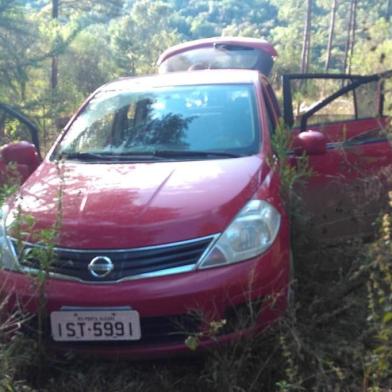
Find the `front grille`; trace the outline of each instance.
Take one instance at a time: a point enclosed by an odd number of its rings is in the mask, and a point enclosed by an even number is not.
[[[196,264],[215,236],[210,236],[193,240],[156,246],[123,250],[77,250],[62,248],[55,248],[48,267],[49,272],[55,273],[85,281],[96,282],[108,282],[136,276],[143,276],[147,274],[157,275],[161,272],[175,273],[175,269],[184,270],[184,267],[191,267]],[[17,254],[23,254],[20,258],[20,264],[25,267],[35,269],[43,268],[42,261],[47,257],[45,248],[38,245],[24,244],[23,251]],[[100,259],[93,269],[98,268],[96,276],[89,269],[89,264],[96,258]],[[104,258],[109,258],[113,269],[105,271],[107,260]],[[104,268],[100,264],[101,260]]]

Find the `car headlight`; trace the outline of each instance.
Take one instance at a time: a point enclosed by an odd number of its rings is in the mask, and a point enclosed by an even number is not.
[[[13,270],[17,270],[18,268],[17,257],[13,246],[10,240],[7,235],[5,222],[8,212],[8,208],[4,205],[0,210],[0,268],[8,269]]]
[[[239,213],[213,246],[209,252],[200,260],[198,268],[207,268],[235,263],[256,257],[266,251],[273,243],[278,233],[281,219],[280,213],[268,202],[261,200],[250,200]]]

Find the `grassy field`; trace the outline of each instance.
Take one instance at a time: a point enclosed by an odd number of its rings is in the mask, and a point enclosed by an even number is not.
[[[371,242],[348,241],[332,246],[310,242],[306,229],[306,222],[296,219],[292,223],[294,266],[293,284],[295,297],[285,317],[261,334],[203,354],[197,351],[188,358],[154,361],[105,361],[93,358],[81,358],[70,353],[62,356],[47,352],[38,339],[28,338],[19,332],[11,335],[6,331],[19,328],[24,322],[26,315],[0,322],[0,392],[53,391],[59,392],[106,391],[116,392],[125,391],[243,392],[262,391],[341,391],[386,392],[392,389],[392,216],[389,210],[380,219],[379,232]],[[292,171],[281,171],[282,183],[290,189]],[[4,193],[12,193],[15,189],[11,186]],[[300,218],[301,209],[294,208]],[[287,150],[282,147],[282,155]]]
[[[5,339],[4,332],[0,352],[0,391],[7,391],[178,391],[233,391],[386,391],[392,387],[391,346],[391,250],[388,214],[384,219],[384,230],[376,241],[368,245],[357,242],[346,243],[333,247],[320,247],[310,250],[304,244],[295,250],[295,300],[285,318],[262,334],[210,352],[185,359],[137,362],[125,361],[106,361],[89,358],[79,358],[72,355],[57,357],[40,351],[36,341],[17,335],[10,341]]]

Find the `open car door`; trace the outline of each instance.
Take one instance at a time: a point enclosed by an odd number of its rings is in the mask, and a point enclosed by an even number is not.
[[[25,181],[38,166],[41,161],[39,146],[39,131],[37,126],[28,118],[17,110],[5,104],[0,103],[0,186],[6,184]],[[12,142],[19,139],[21,141]]]
[[[320,132],[325,138],[325,148],[318,150],[308,156],[309,164],[313,174],[306,184],[298,189],[304,202],[305,212],[308,216],[309,233],[322,240],[335,240],[360,236],[365,237],[374,233],[374,221],[387,204],[389,191],[392,183],[392,157],[390,119],[385,113],[384,103],[386,92],[385,85],[391,81],[392,71],[370,76],[326,74],[291,74],[283,76],[284,108],[284,118],[287,125],[292,127],[293,141],[302,133],[311,134],[310,130]],[[306,103],[300,93],[294,91],[296,86],[319,98],[315,104]]]

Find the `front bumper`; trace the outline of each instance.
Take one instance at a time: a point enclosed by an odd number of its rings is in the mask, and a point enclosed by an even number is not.
[[[257,258],[229,266],[160,277],[108,284],[89,284],[49,278],[45,286],[46,314],[58,310],[65,306],[72,307],[101,308],[127,306],[139,312],[141,321],[142,337],[140,341],[106,343],[86,342],[61,344],[52,341],[48,326],[47,339],[51,347],[61,349],[78,351],[103,356],[141,358],[165,357],[190,352],[184,342],[187,335],[208,329],[209,321],[227,319],[231,322],[230,327],[223,328],[219,335],[212,339],[207,336],[201,340],[199,348],[203,349],[238,338],[246,331],[262,329],[278,318],[286,308],[289,273],[289,259],[287,238],[280,235],[268,252]],[[33,277],[20,273],[0,270],[0,297],[7,297],[7,311],[12,311],[19,306],[23,312],[36,315],[39,304],[39,294]],[[253,306],[252,312],[257,315],[251,325],[247,324],[243,329],[235,327],[235,318],[244,317],[242,310]],[[174,330],[169,321],[178,318],[187,322],[186,331]],[[190,323],[189,312],[199,315],[197,322]]]

